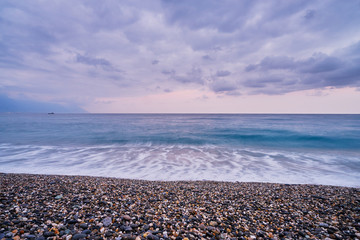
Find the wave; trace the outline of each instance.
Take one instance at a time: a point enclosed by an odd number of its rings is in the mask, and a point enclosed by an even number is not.
[[[359,187],[360,177],[360,158],[359,153],[349,152],[302,152],[255,148],[243,148],[213,145],[155,144],[149,142],[145,144],[122,144],[78,146],[21,145],[7,144],[0,144],[0,166],[2,172],[57,174],[103,176],[123,178],[154,180],[206,180],[229,181],[262,182],[322,184]]]
[[[250,133],[230,133],[214,134],[216,138],[220,138],[224,141],[240,144],[244,144],[250,146],[260,146],[258,145],[267,146],[285,148],[302,148],[335,149],[351,149],[356,150],[360,149],[360,142],[358,138],[335,136],[308,135],[287,131],[271,131],[267,130],[262,132],[255,130]]]

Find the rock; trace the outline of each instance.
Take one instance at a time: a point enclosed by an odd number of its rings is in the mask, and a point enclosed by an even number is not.
[[[86,234],[84,234],[80,233],[82,234],[78,234],[72,235],[74,236],[70,239],[74,240],[78,240],[86,238]]]
[[[128,234],[124,234],[123,236],[122,234],[122,239],[120,240],[136,240],[136,236]]]
[[[126,232],[129,232],[133,230],[132,227],[128,226],[124,226],[123,230]]]
[[[11,232],[9,232],[5,234],[5,238],[12,238],[13,237],[13,233]]]
[[[111,231],[107,231],[105,234],[106,237],[110,237],[113,236],[113,232]]]
[[[324,223],[319,223],[319,227],[329,228],[328,227],[330,226],[328,224]]]
[[[89,228],[87,227],[89,226],[85,223],[81,223],[80,226],[80,228],[85,229]]]
[[[105,227],[107,227],[111,225],[112,221],[111,217],[107,217],[103,219],[102,222]]]
[[[59,194],[61,195],[58,195],[54,198],[58,200],[63,198],[63,195]]]
[[[43,234],[43,236],[47,238],[47,237],[51,237],[57,235],[53,232],[49,231],[45,231]]]
[[[218,225],[219,224],[215,221],[210,221],[210,226],[214,226],[214,227]]]
[[[332,234],[338,231],[339,230],[333,227],[331,225],[327,230],[328,233],[331,234]]]
[[[161,239],[157,236],[152,234],[149,234],[147,237],[147,239],[152,240],[159,240]]]
[[[68,219],[68,224],[74,224],[78,223],[78,221],[74,219],[70,219],[69,221]]]
[[[91,232],[91,230],[87,229],[83,231],[82,230],[82,234],[84,234],[89,235]]]
[[[88,239],[99,240],[105,239],[130,240],[164,239],[168,240],[205,239],[306,239],[354,239],[359,238],[360,225],[358,221],[360,212],[355,209],[360,202],[360,191],[356,188],[310,185],[286,185],[282,184],[196,181],[192,182],[155,182],[133,180],[74,176],[57,176],[4,174],[0,173],[0,181],[5,182],[0,199],[0,240],[9,240],[18,236],[22,239],[33,240],[37,239],[51,240],[55,239],[72,240]],[[62,184],[48,185],[54,178]],[[60,201],[54,199],[58,193],[64,193]],[[44,193],[38,189],[47,189]],[[78,209],[73,207],[78,204]]]

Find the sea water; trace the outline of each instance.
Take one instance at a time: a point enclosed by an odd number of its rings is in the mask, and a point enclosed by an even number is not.
[[[316,115],[204,114],[20,114],[4,113],[0,115],[0,172],[104,176],[123,178],[153,180],[205,180],[319,184],[360,187],[360,115]]]

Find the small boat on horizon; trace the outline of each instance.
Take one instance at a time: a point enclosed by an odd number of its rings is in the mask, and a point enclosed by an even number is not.
[[[56,114],[54,112],[50,112],[47,114],[51,115],[52,114]]]

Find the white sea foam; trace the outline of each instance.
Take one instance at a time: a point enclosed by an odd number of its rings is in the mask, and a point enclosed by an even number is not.
[[[154,180],[206,180],[229,181],[264,182],[293,183],[322,184],[359,187],[360,177],[359,156],[349,155],[340,157],[336,154],[304,153],[255,149],[239,149],[209,145],[197,146],[175,145],[171,146],[167,145],[135,144],[126,145],[88,146],[42,146],[20,145],[0,144],[0,172],[55,174],[105,176],[124,178]]]

